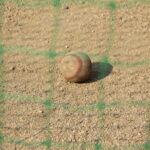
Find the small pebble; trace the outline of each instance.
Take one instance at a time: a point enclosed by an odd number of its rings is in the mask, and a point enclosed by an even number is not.
[[[67,46],[66,44],[65,48],[69,48],[68,44]]]
[[[25,72],[25,68],[23,68],[22,71]]]
[[[15,70],[17,68],[14,66],[12,66],[11,70]]]
[[[65,6],[64,9],[69,9],[70,7],[69,6]]]
[[[38,110],[39,113],[44,113],[44,111],[42,110]]]

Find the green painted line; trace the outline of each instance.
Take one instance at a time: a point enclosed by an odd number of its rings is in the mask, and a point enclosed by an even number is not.
[[[150,150],[150,143],[145,143],[143,146],[144,150]]]
[[[109,12],[110,16],[108,22],[109,20],[108,31],[107,35],[108,35],[106,42],[106,47],[105,50],[106,48],[104,55],[105,57],[109,57],[109,52],[112,48],[114,40],[115,30],[116,15],[114,14],[117,12],[111,9],[110,10]]]
[[[11,52],[16,53],[25,54],[33,56],[41,56],[49,58],[56,58],[54,57],[64,54],[60,52],[61,53],[57,53],[53,50],[49,51],[50,50],[41,51],[37,51],[34,49],[29,48],[21,46],[4,46],[5,52]]]
[[[58,0],[51,0],[52,5],[55,7],[59,7],[60,6],[60,2],[62,1]]]
[[[117,6],[118,9],[130,9],[134,8],[137,3],[139,6],[145,5],[149,6],[150,5],[150,1],[148,0],[127,0],[129,1],[125,1],[121,3],[118,3]]]
[[[2,104],[4,102],[5,96],[3,92],[0,92],[0,104]]]
[[[3,5],[5,1],[6,0],[0,0],[0,5]]]
[[[88,147],[92,146],[94,150],[102,150],[102,146],[98,143],[93,144],[92,142],[85,143],[81,142],[72,143],[68,142],[59,143],[54,141],[51,141],[47,139],[40,142],[34,142],[36,141],[31,142],[27,142],[23,141],[20,140],[15,138],[16,137],[7,137],[3,136],[2,139],[6,139],[4,140],[8,143],[14,144],[17,143],[17,145],[21,145],[25,147],[36,148],[36,147],[38,148],[42,146],[44,146],[48,148],[48,149],[53,148],[62,148],[69,149],[70,145],[71,147],[73,144],[75,149],[79,144],[83,145],[83,144],[87,147]],[[149,143],[145,143],[144,145],[142,144],[135,144],[127,146],[122,146],[123,150],[127,150],[131,148],[131,149],[136,148],[134,149],[142,148],[146,148],[143,150],[150,150],[148,149],[149,147]],[[105,150],[111,150],[111,148],[110,146],[108,149]],[[114,148],[112,148],[112,150],[114,150]]]
[[[42,140],[41,145],[43,145],[48,149],[50,149],[52,146],[52,141],[51,141],[48,139],[43,141]]]
[[[0,45],[0,54],[3,54],[4,51],[7,52],[17,53],[30,55],[35,57],[38,56],[44,57],[48,59],[54,59],[60,56],[64,56],[67,52],[68,51],[58,52],[54,51],[56,50],[51,50],[39,51],[39,52],[34,49],[29,48],[21,46],[12,46]],[[141,60],[133,62],[116,61],[106,60],[108,59],[106,55],[105,57],[105,53],[100,60],[99,62],[110,64],[112,64],[114,66],[121,67],[122,69],[128,67],[133,68],[145,66],[150,65],[150,59],[148,58],[144,60]],[[97,57],[98,56],[91,53],[87,54],[92,58],[96,59]]]
[[[40,147],[42,146],[41,142],[34,142],[36,141],[30,142],[26,142],[22,140],[18,139],[14,137],[9,137],[5,136],[5,142],[8,143],[17,145],[21,145],[25,147],[26,147],[30,148],[28,147],[32,148],[35,147],[33,148]]]
[[[49,100],[47,96],[47,98],[44,98],[36,96],[32,96],[24,94],[16,93],[17,94],[11,93],[2,93],[0,94],[3,100],[5,101],[9,100],[13,100],[19,102],[25,102],[38,103],[45,106],[47,109],[51,109],[58,108],[66,110],[86,111],[89,111],[97,109],[100,110],[106,109],[108,108],[123,107],[127,106],[128,107],[136,106],[137,107],[141,107],[150,108],[150,104],[149,99],[145,100],[134,100],[132,99],[126,102],[119,100],[115,100],[115,101],[108,104],[105,103],[100,101],[95,103],[83,105],[77,105],[61,103],[54,103],[53,100]]]
[[[2,131],[4,124],[3,120],[4,118],[3,119],[4,115],[3,117],[4,111],[4,96],[3,92],[4,90],[3,86],[4,88],[3,79],[3,67],[4,69],[3,61],[4,49],[2,43],[1,45],[2,36],[1,38],[2,32],[3,21],[4,9],[4,2],[5,2],[4,0],[0,0],[0,149],[3,149],[3,144],[5,141],[5,139]]]
[[[12,3],[13,3],[19,7],[25,8],[36,9],[46,7],[50,5],[51,5],[51,1],[49,0],[38,0],[30,1],[30,2],[26,0],[7,0],[7,2]]]
[[[130,62],[116,61],[112,61],[111,63],[115,66],[127,67],[130,68],[128,67],[132,68],[130,67],[134,68],[132,67],[138,67],[143,66],[150,65],[150,59],[147,59],[143,60],[134,62]]]
[[[116,7],[116,2],[113,0],[109,0],[108,3],[108,8],[113,11],[114,10],[116,10],[117,6]]]
[[[97,142],[94,146],[94,150],[102,150],[102,148],[100,144],[98,143]]]
[[[3,45],[0,45],[0,56],[3,55],[4,51]]]
[[[48,109],[53,109],[54,107],[54,103],[50,100],[45,100],[43,103],[44,106]]]
[[[51,50],[47,52],[47,57],[50,58],[55,58],[57,55],[58,57],[58,55],[55,50],[53,50],[55,51]]]
[[[44,131],[48,128],[49,125],[46,126],[41,129],[36,133],[31,136],[29,136],[23,139],[18,139],[14,137],[10,137],[6,136],[5,137],[7,143],[11,143],[16,145],[20,145],[28,147],[36,147],[41,146],[41,142],[34,142],[36,141],[31,142],[27,142],[25,141],[32,137],[33,139],[33,137],[38,135],[40,133]]]
[[[98,102],[96,106],[97,109],[100,110],[104,110],[106,108],[106,104],[103,102]]]
[[[4,137],[2,133],[0,133],[0,144],[1,146],[4,142]]]
[[[2,95],[6,102],[6,100],[12,100],[20,102],[30,102],[37,103],[41,103],[46,99],[41,97],[36,96],[32,96],[24,94],[16,93],[2,93]]]
[[[14,3],[20,7],[24,7],[31,8],[31,9],[47,7],[47,6],[52,5],[54,7],[60,7],[60,3],[66,5],[71,5],[73,4],[81,6],[92,6],[97,7],[101,9],[127,9],[135,7],[135,6],[138,2],[140,5],[150,5],[150,1],[148,0],[130,0],[123,2],[116,2],[114,6],[114,4],[113,1],[108,3],[108,1],[100,0],[69,0],[42,0],[44,1],[38,0],[34,1],[30,1],[30,4],[29,2],[25,0],[26,1],[20,0],[7,0],[7,2]],[[4,0],[1,0],[0,2],[2,2],[2,4]]]
[[[55,52],[56,48],[57,40],[59,31],[60,23],[60,7],[61,5],[60,0],[51,0],[51,2],[54,8],[53,11],[53,28],[54,28],[51,34],[52,34],[52,38],[50,40],[51,42],[49,46],[49,50],[48,54],[49,58],[49,83],[50,87],[49,85],[50,90],[48,95],[48,99],[46,99],[44,103],[43,103],[47,109],[46,117],[48,118],[50,117],[49,114],[51,113],[50,110],[50,109],[54,108],[54,107],[53,103],[54,104],[52,100],[53,94],[54,85],[53,81],[54,77],[54,73],[55,72],[51,71],[51,65],[55,65],[55,58],[57,56],[56,54],[56,50]],[[47,129],[48,134],[46,136],[47,140],[50,141],[51,141],[51,135],[50,137],[51,132],[51,128],[49,126]],[[51,142],[50,145],[48,141],[47,149],[51,149]],[[47,122],[47,120],[49,120],[50,119],[46,119],[46,123],[47,124],[49,124],[49,122]],[[53,57],[54,59],[52,59]]]
[[[115,15],[115,11],[113,10],[116,10],[116,4],[114,0],[109,0],[108,3],[109,15],[110,17],[108,21],[108,29],[107,38],[106,42],[105,51],[101,58],[99,63],[101,63],[100,67],[100,71],[99,75],[100,79],[102,79],[107,75],[107,70],[109,62],[109,53],[111,49],[113,44],[114,34]],[[98,89],[99,91],[98,101],[97,105],[97,109],[99,109],[100,125],[99,125],[101,129],[100,133],[101,132],[103,132],[102,128],[103,129],[104,128],[105,120],[105,116],[103,115],[105,108],[106,110],[106,105],[104,99],[105,95],[104,84],[103,80],[101,80],[99,83]],[[100,145],[102,144],[97,143],[95,146],[95,149],[98,150],[99,150],[104,148]],[[100,141],[102,141],[103,136],[102,138],[101,136]],[[100,134],[99,132],[98,134]]]

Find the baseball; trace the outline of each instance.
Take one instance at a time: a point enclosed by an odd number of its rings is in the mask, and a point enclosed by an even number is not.
[[[92,68],[92,64],[90,59],[88,55],[82,52],[73,52],[66,54],[62,59],[60,63],[60,71],[66,80],[70,82],[83,82],[89,79],[89,78],[91,74]]]

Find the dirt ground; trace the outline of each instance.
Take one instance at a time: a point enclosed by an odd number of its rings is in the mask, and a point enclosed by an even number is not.
[[[3,76],[5,97],[5,101],[1,105],[5,111],[1,114],[0,119],[3,124],[1,129],[4,139],[1,149],[6,150],[44,150],[48,149],[59,150],[97,150],[101,149],[108,150],[148,150],[145,143],[149,142],[150,136],[149,124],[150,122],[150,89],[150,62],[150,5],[142,3],[129,6],[124,5],[129,1],[124,2],[117,0],[119,8],[111,11],[106,7],[94,5],[86,5],[86,3],[76,4],[72,3],[64,4],[59,8],[55,8],[51,5],[33,8],[29,7],[18,6],[14,3],[5,3],[4,7],[3,22],[1,33],[2,43],[4,48],[3,61]],[[59,57],[50,58],[45,55],[50,50],[54,50],[59,54],[72,51],[81,51],[86,52],[90,56],[93,63],[93,73],[90,80],[86,83],[79,84],[73,83],[67,83],[59,72],[58,65]],[[105,65],[110,71],[101,78],[97,75],[102,73],[101,68],[103,64],[101,61],[99,71],[98,63],[106,52],[110,62]],[[53,107],[47,102],[51,102],[57,107]],[[95,106],[100,103],[100,110]]]

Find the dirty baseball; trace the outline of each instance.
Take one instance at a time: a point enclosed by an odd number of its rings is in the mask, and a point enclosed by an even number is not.
[[[66,80],[66,81],[73,82],[83,82],[89,79],[91,74],[92,68],[92,64],[90,59],[88,55],[82,52],[73,52],[66,54],[62,59],[60,63],[60,67],[59,67],[62,74]]]

